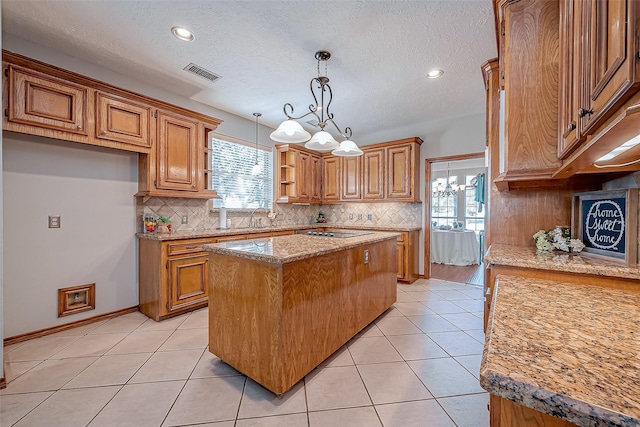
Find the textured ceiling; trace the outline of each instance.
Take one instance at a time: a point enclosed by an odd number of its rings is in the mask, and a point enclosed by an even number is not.
[[[312,100],[308,82],[318,74],[314,51],[325,49],[333,53],[327,70],[334,96],[331,109],[339,126],[353,128],[353,140],[360,141],[383,129],[402,129],[402,137],[418,135],[427,123],[479,113],[484,110],[484,91],[479,65],[496,54],[491,0],[401,1],[116,1],[112,0],[72,1],[2,0],[2,30],[38,44],[57,49],[74,56],[252,120],[252,112],[262,112],[261,123],[275,127],[285,118],[282,109],[284,102],[292,103],[298,113],[306,112]],[[223,77],[212,84],[182,70],[191,61]],[[186,26],[195,33],[196,39],[189,43],[174,38],[169,30],[176,25]],[[440,79],[428,80],[425,73],[434,68],[442,68],[446,72]]]

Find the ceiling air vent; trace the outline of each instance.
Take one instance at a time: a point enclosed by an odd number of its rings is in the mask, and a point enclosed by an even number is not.
[[[185,67],[184,70],[212,82],[215,82],[223,76],[218,75],[199,66],[193,63],[191,63]]]

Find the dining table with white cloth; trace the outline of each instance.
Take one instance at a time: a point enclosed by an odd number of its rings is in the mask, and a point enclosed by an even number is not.
[[[430,254],[431,262],[436,263],[461,266],[479,264],[479,243],[474,231],[470,230],[437,230],[431,229],[431,249]]]

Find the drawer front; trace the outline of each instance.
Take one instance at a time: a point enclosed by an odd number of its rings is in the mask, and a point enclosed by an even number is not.
[[[192,253],[199,252],[203,252],[203,245],[211,244],[215,241],[212,237],[207,239],[199,239],[178,241],[172,242],[167,244],[167,250],[168,256],[187,254]]]

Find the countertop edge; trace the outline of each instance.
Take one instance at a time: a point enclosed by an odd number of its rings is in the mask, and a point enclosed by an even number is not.
[[[320,256],[331,253],[349,249],[373,243],[378,243],[387,240],[396,239],[399,234],[385,231],[383,235],[373,235],[363,240],[352,241],[353,243],[346,242],[339,247],[320,250],[310,253],[297,254],[290,256],[280,257],[250,252],[246,252],[221,246],[227,243],[203,245],[203,249],[210,253],[228,255],[248,259],[255,261],[264,262],[274,264],[285,264],[309,258]],[[262,240],[259,238],[242,241],[247,242],[253,240]]]
[[[538,259],[523,259],[525,258],[499,254],[499,255],[492,254],[492,249],[496,246],[502,251],[509,249],[521,250],[531,252],[530,256],[534,257],[535,248],[531,247],[524,247],[508,245],[496,245],[494,244],[490,246],[485,255],[484,259],[486,267],[495,266],[504,266],[582,274],[586,274],[600,276],[615,277],[625,279],[640,280],[640,267],[628,264],[623,261],[594,254],[582,252],[578,254],[571,255],[564,252],[553,252],[545,255]],[[581,257],[593,263],[593,264],[570,263],[571,256],[576,256]],[[552,258],[543,260],[542,257]],[[560,260],[566,258],[566,262]],[[600,261],[603,265],[597,265]]]
[[[480,367],[480,384],[483,389],[490,393],[524,406],[573,423],[582,426],[595,426],[640,427],[640,419],[632,417],[623,413],[568,396],[558,391],[552,391],[545,388],[521,381],[497,372],[486,366],[491,363],[489,359],[492,351],[492,340],[494,312],[501,282],[497,281],[492,297],[491,308],[486,330],[486,337]]]
[[[186,232],[177,232],[169,234],[136,233],[136,238],[159,241],[166,241],[201,238],[209,238],[226,236],[278,232],[280,231],[303,230],[321,227],[342,229],[365,230],[392,232],[410,232],[422,230],[422,227],[414,226],[371,226],[347,224],[338,224],[324,223],[322,224],[294,225],[273,227],[255,228],[236,228],[216,230],[212,229],[204,230],[194,230]]]
[[[571,398],[558,392],[554,392],[501,375],[481,366],[480,375],[480,384],[487,392],[549,415],[569,421],[578,425],[593,426],[616,426],[635,427],[640,426],[640,422],[624,414],[599,406]]]

